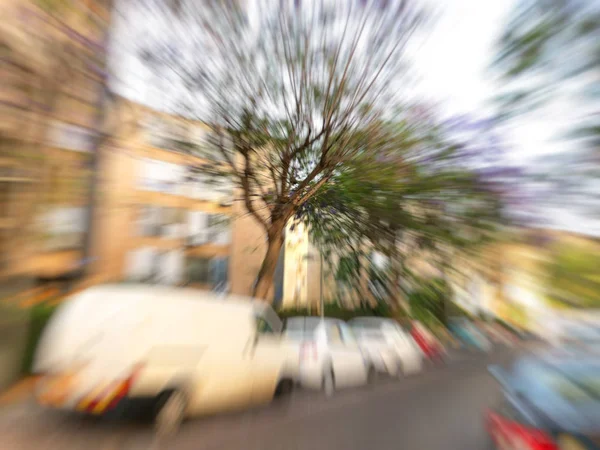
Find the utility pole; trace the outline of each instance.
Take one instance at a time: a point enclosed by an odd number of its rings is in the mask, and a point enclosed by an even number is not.
[[[324,310],[323,291],[323,254],[324,253],[320,252],[320,312],[321,318],[324,318]]]

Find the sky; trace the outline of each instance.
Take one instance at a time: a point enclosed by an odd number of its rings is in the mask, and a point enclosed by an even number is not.
[[[437,18],[427,39],[414,57],[417,70],[421,73],[426,95],[444,101],[450,109],[460,112],[469,112],[485,109],[485,103],[489,98],[494,86],[487,69],[494,54],[494,41],[501,32],[513,0],[443,0],[438,2],[431,0],[430,4]]]
[[[490,66],[497,52],[496,41],[507,23],[509,14],[516,0],[430,0],[429,2],[438,17],[430,35],[414,57],[415,66],[421,75],[421,87],[423,95],[442,102],[442,111],[452,114],[465,114],[484,115],[493,113],[492,98],[498,90],[499,85]],[[511,162],[522,165],[530,164],[534,158],[565,150],[565,143],[553,139],[549,131],[561,128],[565,118],[547,111],[540,111],[526,118],[520,117],[520,127],[514,126],[507,130],[504,137],[512,150],[509,154]]]
[[[492,98],[498,90],[499,84],[490,68],[491,63],[497,52],[495,42],[507,23],[509,14],[516,0],[431,0],[430,3],[439,16],[432,32],[414,55],[414,63],[421,77],[420,87],[422,96],[441,103],[441,111],[449,115],[460,114],[484,115],[493,113]],[[549,161],[554,157],[568,154],[573,148],[571,143],[562,138],[569,130],[576,119],[578,108],[563,101],[520,117],[503,130],[503,138],[510,150],[507,154],[508,162],[529,168],[543,161]],[[551,226],[572,231],[600,236],[600,221],[585,219],[565,207],[545,210],[546,217],[551,219]]]
[[[493,113],[492,99],[498,91],[499,85],[490,66],[497,52],[496,41],[507,23],[509,14],[517,0],[424,0],[433,13],[435,20],[429,33],[411,49],[409,54],[420,80],[416,88],[417,95],[438,105],[442,114],[448,116],[466,114],[481,118]],[[503,139],[510,150],[507,154],[508,162],[525,167],[535,165],[538,161],[569,151],[569,143],[556,137],[568,129],[570,119],[567,112],[575,109],[559,104],[522,117],[503,130]],[[166,87],[156,86],[152,89],[147,86],[154,84],[152,78],[144,74],[145,70],[138,62],[129,60],[124,62],[124,54],[131,51],[126,39],[118,39],[121,43],[115,59],[120,73],[132,79],[125,83],[128,87],[124,95],[134,100],[145,103],[154,90],[165,96]],[[552,214],[557,227],[600,235],[600,222],[581,223],[581,218],[568,214]],[[117,31],[122,36],[127,32],[122,29]]]

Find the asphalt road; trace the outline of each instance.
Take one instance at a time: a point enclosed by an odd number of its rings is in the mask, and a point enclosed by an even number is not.
[[[194,420],[185,423],[178,434],[165,442],[157,443],[150,424],[113,422],[42,410],[27,401],[0,412],[0,450],[42,450],[147,450],[152,449],[221,450],[338,450],[485,450],[490,447],[482,425],[482,411],[498,399],[498,388],[485,369],[489,363],[509,361],[514,351],[498,350],[489,355],[456,354],[447,366],[428,368],[423,374],[399,380],[383,379],[373,386],[336,393],[332,399],[326,399],[316,393],[298,392],[289,405],[275,405],[242,413]]]

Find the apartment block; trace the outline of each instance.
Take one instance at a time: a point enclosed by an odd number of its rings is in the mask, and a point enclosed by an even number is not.
[[[243,206],[235,198],[236,188],[229,179],[210,177],[202,168],[208,151],[214,151],[210,147],[210,130],[204,124],[161,112],[122,99],[115,105],[112,117],[117,126],[112,138],[102,148],[98,171],[100,195],[93,223],[93,265],[94,283],[111,281],[155,283],[195,287],[245,295],[250,295],[265,251],[265,233],[252,217],[246,215]]]
[[[13,287],[21,288],[23,278],[29,287],[51,285],[60,290],[71,279],[78,277],[86,260],[86,244],[98,139],[101,123],[102,96],[105,83],[105,42],[109,27],[111,1],[91,0],[76,2],[46,2],[1,0],[3,19],[0,30],[5,63],[0,70],[3,82],[0,88],[0,104],[3,119],[0,125],[0,284],[3,297],[13,295]]]

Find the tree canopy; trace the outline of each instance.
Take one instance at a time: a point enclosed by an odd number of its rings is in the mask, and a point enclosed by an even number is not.
[[[545,266],[545,270],[550,298],[576,307],[600,307],[600,256],[594,248],[587,248],[582,245],[569,244],[557,244],[552,247],[550,257]]]
[[[395,281],[403,259],[397,250],[401,242],[408,249],[453,247],[483,239],[501,212],[501,199],[485,175],[474,170],[482,165],[465,165],[466,146],[447,140],[444,129],[418,101],[410,100],[407,92],[412,79],[405,51],[418,37],[427,16],[417,3],[400,0],[252,1],[245,3],[215,0],[200,3],[183,0],[175,2],[150,2],[171,24],[155,40],[143,41],[139,54],[148,67],[177,85],[178,112],[203,121],[213,130],[204,168],[217,176],[227,176],[234,181],[246,210],[265,230],[268,247],[258,277],[254,294],[265,299],[271,286],[287,223],[291,219],[307,221],[314,237],[322,245],[351,251],[339,261],[355,261],[364,254],[364,243],[385,253],[395,263],[392,277]]]
[[[550,129],[551,138],[560,142],[567,151],[535,161],[534,176],[531,180],[544,195],[543,202],[551,209],[569,210],[579,217],[590,216],[597,219],[600,209],[598,181],[600,174],[600,118],[599,112],[600,97],[600,3],[582,0],[518,0],[515,5],[505,29],[498,42],[498,53],[493,67],[499,71],[505,84],[498,99],[503,117],[509,120],[540,119],[545,121],[547,117],[560,117],[563,123],[556,129]]]
[[[255,296],[265,297],[270,287],[286,224],[321,188],[328,185],[349,165],[357,165],[355,160],[378,150],[370,143],[379,138],[377,129],[382,120],[390,120],[405,103],[403,95],[407,83],[405,49],[424,16],[418,7],[409,2],[391,0],[374,2],[352,1],[253,1],[245,5],[214,0],[200,3],[182,1],[161,10],[174,24],[161,38],[163,42],[153,42],[139,50],[143,60],[156,71],[177,75],[180,85],[185,91],[179,104],[182,112],[207,123],[213,131],[213,166],[206,169],[232,178],[239,189],[245,208],[266,231],[268,249],[256,283]]]

